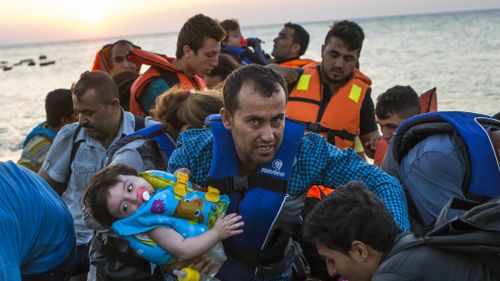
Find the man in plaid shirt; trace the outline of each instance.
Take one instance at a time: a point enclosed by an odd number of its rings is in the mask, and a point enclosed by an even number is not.
[[[303,136],[299,144],[286,188],[286,192],[289,196],[285,203],[273,229],[274,233],[270,237],[279,231],[278,237],[287,237],[287,243],[281,243],[282,251],[280,258],[271,262],[262,262],[262,256],[247,258],[235,257],[231,254],[232,250],[225,244],[228,260],[220,269],[216,277],[222,280],[250,280],[250,274],[264,280],[292,280],[292,264],[296,255],[300,255],[300,250],[290,254],[296,247],[292,246],[289,237],[295,225],[300,224],[300,212],[302,205],[295,203],[303,201],[303,195],[312,184],[319,184],[331,187],[340,186],[352,181],[361,181],[382,200],[402,230],[409,230],[407,207],[404,193],[398,181],[375,166],[362,161],[352,149],[341,150],[330,144],[320,135],[312,133]],[[285,111],[287,96],[287,89],[282,78],[273,70],[257,65],[250,65],[233,72],[227,79],[223,90],[224,100],[224,107],[221,111],[222,124],[231,134],[239,164],[239,176],[254,174],[259,166],[271,162],[283,141],[285,122]],[[191,173],[191,181],[206,187],[213,153],[213,134],[208,128],[184,131],[178,138],[178,149],[174,151],[169,160],[169,171],[173,172],[186,167]],[[283,239],[278,238],[268,243],[265,248],[277,247]]]

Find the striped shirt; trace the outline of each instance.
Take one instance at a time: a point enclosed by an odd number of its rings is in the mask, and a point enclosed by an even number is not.
[[[52,144],[52,140],[46,136],[42,135],[36,135],[29,141],[23,149],[21,156],[17,163],[37,173],[43,163]]]

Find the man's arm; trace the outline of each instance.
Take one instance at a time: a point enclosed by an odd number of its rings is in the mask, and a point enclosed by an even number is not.
[[[44,162],[38,173],[59,195],[62,195],[66,187],[66,182],[69,178],[67,174],[71,172],[70,166],[71,164],[70,160],[73,147],[73,143],[75,138],[74,136],[78,127],[78,123],[73,123],[62,128],[58,133],[51,146]]]
[[[375,152],[375,148],[371,140],[379,136],[378,127],[375,120],[375,112],[374,105],[373,101],[371,97],[371,87],[367,91],[360,110],[360,133],[359,137],[364,147],[365,152],[368,157],[373,159]]]
[[[341,150],[334,146],[327,143],[325,139],[319,135],[315,134],[309,134],[304,137],[302,145],[299,151],[300,155],[295,168],[299,171],[296,175],[292,175],[294,182],[300,183],[301,187],[306,188],[314,184],[321,184],[330,187],[336,187],[347,184],[352,181],[361,181],[382,200],[402,230],[409,230],[409,226],[407,206],[404,192],[398,181],[375,166],[362,161],[352,149],[347,149]],[[307,174],[313,174],[314,179],[307,183],[302,184],[303,180],[299,179],[310,176]],[[297,190],[292,187],[288,191],[294,195],[300,194],[302,190]]]
[[[217,243],[223,239],[242,233],[242,229],[243,223],[240,216],[234,213],[225,216],[224,214],[219,217],[211,229],[199,235],[187,238],[184,237],[173,229],[168,227],[159,227],[148,231],[148,235],[165,250],[177,257],[183,260],[194,258],[199,256],[207,252]]]
[[[292,84],[296,82],[301,74],[303,73],[303,69],[301,68],[295,68],[283,66],[276,64],[269,64],[265,66],[265,67],[269,68],[275,71],[282,76],[286,83],[288,87]],[[293,89],[288,88],[288,92],[289,92]]]
[[[169,159],[168,163],[167,172],[173,173],[182,168],[185,168],[191,171],[190,181],[202,186],[205,186],[211,164],[213,143],[212,133],[207,129],[192,129],[180,133],[177,142],[177,149],[174,150]]]
[[[51,178],[43,168],[40,168],[39,172],[38,170],[38,175],[40,175],[56,192],[60,195],[62,195],[64,192],[66,188],[66,184],[57,182]]]
[[[359,136],[360,140],[363,145],[364,150],[366,155],[370,158],[374,159],[376,144],[376,140],[380,139],[380,135],[378,131],[378,130],[366,134],[360,135]]]

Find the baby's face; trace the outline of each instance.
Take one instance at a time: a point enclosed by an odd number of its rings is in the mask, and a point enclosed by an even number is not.
[[[239,29],[236,30],[230,31],[229,31],[226,36],[227,36],[227,39],[225,44],[228,46],[238,47],[242,47],[241,41],[242,37],[242,35]]]
[[[107,207],[111,214],[116,218],[123,218],[129,216],[134,213],[141,204],[145,202],[141,195],[144,190],[154,194],[154,188],[146,181],[142,177],[127,175],[119,175],[119,182],[114,185],[109,189],[109,193],[107,201]]]

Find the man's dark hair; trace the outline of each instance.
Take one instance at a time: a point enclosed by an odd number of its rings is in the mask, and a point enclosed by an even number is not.
[[[239,68],[239,64],[232,56],[227,54],[221,53],[219,56],[218,65],[210,71],[207,75],[209,77],[220,76],[224,79],[235,70]]]
[[[361,182],[353,182],[338,188],[324,199],[318,203],[316,207],[310,212],[305,221],[304,232],[306,239],[323,244],[329,248],[341,252],[347,256],[353,241],[358,240],[368,245],[375,250],[382,252],[386,252],[391,247],[394,240],[400,231],[394,219],[380,199],[363,185]]]
[[[110,103],[113,98],[119,98],[118,88],[116,84],[112,78],[106,72],[100,71],[87,71],[82,74],[79,79],[72,87],[72,94],[76,96],[79,101],[82,97],[88,90],[93,89],[96,93],[97,98],[101,103],[106,104]]]
[[[407,119],[415,115],[420,114],[420,101],[418,95],[412,87],[406,86],[396,85],[383,93],[377,97],[376,107],[375,112],[376,116],[381,119],[385,119],[391,117],[391,115],[396,114],[399,118]]]
[[[244,66],[233,72],[227,77],[223,89],[224,107],[230,114],[234,114],[239,105],[237,99],[239,92],[244,84],[251,84],[256,92],[266,97],[270,97],[275,93],[280,91],[282,87],[287,97],[288,95],[287,87],[283,78],[278,73],[271,69],[257,64],[249,64],[251,65]]]
[[[108,227],[115,221],[117,220],[110,212],[107,206],[107,202],[109,195],[109,189],[114,185],[120,182],[118,176],[123,175],[130,175],[137,176],[137,173],[134,168],[123,164],[114,164],[116,165],[111,165],[104,168],[95,174],[90,180],[83,201],[86,208],[90,208],[91,213],[95,220],[103,226]]]
[[[73,114],[73,105],[72,101],[71,90],[67,89],[56,89],[56,90],[49,92],[46,97],[45,102],[46,119],[49,126],[54,127],[58,127],[61,123],[61,117],[71,118]]]
[[[284,24],[285,29],[286,28],[290,28],[294,30],[293,41],[293,43],[299,44],[300,46],[299,56],[302,56],[306,51],[308,47],[310,36],[308,32],[300,25],[295,23],[294,23],[289,22]]]
[[[178,59],[182,58],[183,54],[183,47],[186,45],[190,47],[194,52],[196,54],[199,49],[202,48],[204,43],[206,39],[211,38],[219,42],[224,38],[225,32],[223,28],[213,19],[209,17],[202,14],[198,14],[188,19],[188,21],[184,24],[179,33],[177,43],[176,58]]]
[[[129,111],[130,101],[130,91],[133,84],[139,75],[136,72],[132,71],[124,71],[117,74],[112,77],[118,87],[120,103],[122,107],[124,110]]]
[[[360,55],[364,39],[364,34],[363,30],[357,23],[346,20],[342,21],[335,22],[327,34],[325,38],[324,45],[327,45],[331,38],[335,37],[343,41],[347,46],[350,51],[354,50],[359,49],[358,53]]]

